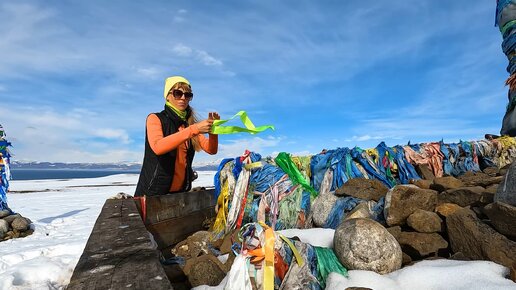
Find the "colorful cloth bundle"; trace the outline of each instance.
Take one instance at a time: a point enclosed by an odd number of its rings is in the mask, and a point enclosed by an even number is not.
[[[8,191],[9,185],[9,181],[11,177],[9,167],[11,154],[7,148],[12,145],[6,140],[6,135],[4,129],[0,124],[0,210],[10,210],[7,204],[7,197],[6,195]]]
[[[309,289],[316,290],[325,288],[325,281],[330,272],[336,272],[347,276],[347,271],[338,260],[332,249],[319,247],[288,238],[274,231],[268,226],[262,223],[250,223],[242,226],[239,235],[240,243],[236,243],[232,248],[239,248],[231,269],[228,274],[227,284],[224,289],[254,289],[253,284],[256,288],[269,290],[278,289]]]
[[[516,113],[515,109],[516,103],[516,31],[516,0],[497,0],[497,4],[495,26],[498,26],[503,37],[502,48],[503,52],[507,56],[509,63],[507,67],[507,71],[510,75],[506,82],[509,87],[508,98],[508,103],[506,113],[504,117],[500,133],[503,135],[516,136]]]
[[[509,60],[509,64],[507,70],[512,76],[516,71],[516,29],[514,29],[516,26],[516,1],[512,0],[497,0],[497,6],[495,26],[498,26],[502,35],[503,39],[502,46],[502,50]]]
[[[447,144],[443,142],[436,142],[389,147],[382,142],[375,148],[364,150],[360,148],[339,148],[322,152],[312,156],[292,157],[287,153],[280,153],[277,158],[263,158],[258,154],[248,151],[243,155],[233,159],[225,159],[220,165],[215,180],[217,203],[217,218],[211,230],[219,237],[247,223],[263,222],[275,230],[312,227],[311,221],[307,222],[314,199],[319,195],[334,191],[350,179],[355,178],[377,179],[389,188],[399,184],[407,184],[412,179],[420,179],[415,167],[426,166],[437,177],[448,175],[459,176],[468,171],[478,171],[489,166],[496,166],[500,168],[516,160],[516,139],[505,136],[494,140],[468,141]],[[364,200],[343,197],[335,203],[324,227],[335,228],[350,210]],[[383,200],[380,200],[371,213],[374,218],[382,223]]]

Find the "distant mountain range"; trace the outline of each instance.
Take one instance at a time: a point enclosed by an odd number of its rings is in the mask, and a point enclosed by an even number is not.
[[[74,170],[105,170],[128,171],[139,171],[141,168],[141,163],[132,162],[120,163],[65,163],[55,162],[57,163],[49,162],[24,162],[12,160],[10,168],[14,170],[19,169],[56,169],[67,170],[65,169]],[[194,170],[201,171],[216,171],[220,162],[217,161],[215,162],[194,164],[193,166]]]

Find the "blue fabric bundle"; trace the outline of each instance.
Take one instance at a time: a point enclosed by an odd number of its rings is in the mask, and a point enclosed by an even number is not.
[[[379,160],[377,160],[377,165],[382,175],[386,176],[387,179],[390,185],[389,188],[395,186],[397,182],[396,181],[392,176],[390,168],[390,159],[387,155],[386,153],[388,152],[386,144],[382,141],[376,148],[379,154]]]
[[[214,177],[214,182],[215,190],[214,194],[215,196],[215,200],[217,199],[220,194],[221,189],[220,174],[221,171],[227,163],[234,160],[235,159],[229,158],[225,158],[227,159],[223,159],[219,165],[216,173]]]
[[[250,184],[254,189],[256,191],[260,192],[264,192],[286,174],[279,167],[266,163],[261,167],[253,170],[251,174],[250,180]]]
[[[1,153],[0,162],[0,210],[10,210],[7,203],[7,194],[9,186],[9,178],[10,180],[9,172],[9,168],[8,168],[10,160],[10,154],[8,148],[11,144],[6,140],[4,138],[4,133],[2,128],[0,125],[0,155]]]
[[[441,140],[440,143],[440,149],[443,154],[443,171],[445,175],[452,175],[453,166],[450,159],[450,155],[451,153],[446,144]]]
[[[460,144],[462,149],[465,155],[461,157],[461,162],[465,162],[464,163],[465,172],[470,171],[480,171],[480,169],[478,163],[474,162],[474,156],[477,155],[478,157],[478,153],[474,152],[475,148],[472,146],[470,142],[465,141],[461,141]]]
[[[355,208],[359,203],[365,201],[359,198],[351,197],[342,197],[337,200],[332,209],[324,226],[324,228],[329,228],[336,229],[340,224],[345,216],[345,214],[349,212]]]
[[[395,149],[394,156],[394,161],[398,167],[398,176],[400,183],[404,184],[408,184],[411,179],[420,179],[420,178],[415,169],[413,165],[406,159],[404,150],[402,146],[398,145],[393,148]]]
[[[368,174],[370,179],[374,178],[380,181],[385,185],[390,188],[392,188],[392,186],[387,177],[378,170],[376,169],[369,163],[364,155],[366,154],[361,148],[357,147],[356,147],[351,150],[351,155],[355,161],[361,165],[366,171]]]
[[[311,184],[313,188],[317,191],[319,191],[324,175],[326,171],[330,166],[330,161],[335,150],[329,150],[329,151],[312,156],[310,164],[311,176]]]
[[[495,26],[498,26],[502,35],[503,39],[502,46],[502,50],[509,60],[509,64],[507,70],[512,76],[516,71],[516,29],[514,29],[516,26],[516,2],[513,0],[498,0],[497,3],[496,17]]]

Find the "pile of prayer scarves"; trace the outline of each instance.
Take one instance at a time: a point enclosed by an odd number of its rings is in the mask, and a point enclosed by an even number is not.
[[[516,140],[512,137],[504,136],[494,140],[464,141],[453,143],[435,142],[389,147],[383,142],[371,149],[351,148],[339,148],[322,152],[312,156],[293,156],[282,151],[276,158],[264,158],[259,154],[247,151],[241,156],[231,159],[225,159],[220,164],[214,180],[217,203],[217,217],[211,230],[219,237],[247,223],[262,222],[275,230],[312,227],[309,219],[311,204],[318,195],[330,193],[339,188],[351,178],[377,179],[390,189],[398,184],[407,184],[412,179],[416,180],[422,178],[418,174],[417,167],[426,166],[436,177],[461,175],[469,171],[479,171],[488,167],[502,168],[516,160]],[[337,201],[324,227],[335,228],[343,218],[345,213],[350,211],[363,200],[351,197],[343,197]],[[384,200],[380,199],[372,208],[372,217],[382,223]]]
[[[251,290],[253,280],[257,289],[309,289],[316,290],[325,289],[325,284],[329,273],[334,272],[347,276],[347,271],[342,265],[331,248],[319,247],[288,238],[274,231],[264,223],[249,223],[242,226],[238,234],[239,242],[234,243],[232,248],[236,256],[231,269],[228,274],[225,289],[236,289]]]

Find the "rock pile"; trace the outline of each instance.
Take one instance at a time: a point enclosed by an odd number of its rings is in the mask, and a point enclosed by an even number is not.
[[[516,162],[508,168],[499,169],[490,167],[481,172],[469,172],[457,178],[449,176],[411,181],[411,185],[397,185],[386,193],[384,213],[386,230],[394,237],[401,247],[403,254],[403,266],[424,259],[447,258],[467,260],[489,260],[505,266],[515,272],[516,262],[516,207],[514,203],[516,194]],[[365,257],[349,262],[350,257],[356,256],[352,250],[345,248],[339,249],[337,233],[334,246],[341,262],[352,269],[364,269],[355,265]],[[335,232],[350,237],[356,235],[357,229],[350,229],[346,218]],[[347,195],[344,186],[339,190],[339,195]],[[386,269],[395,269],[389,264],[385,264]],[[364,190],[371,190],[372,186],[364,186]],[[370,200],[378,200],[378,196],[371,196]],[[377,247],[377,252],[383,251],[384,247]],[[367,259],[375,260],[372,253]],[[353,188],[358,188],[355,179]],[[348,196],[357,196],[355,191]],[[368,196],[364,193],[359,196],[363,198]],[[501,175],[506,172],[505,177]]]
[[[8,210],[0,210],[0,241],[10,240],[9,239],[25,237],[33,233],[34,229],[31,225],[32,223],[30,219],[24,217],[19,214],[12,214],[12,212]]]
[[[511,269],[511,279],[516,279],[516,163],[503,169],[491,167],[479,172],[469,172],[459,177],[432,177],[429,173],[429,179],[411,180],[411,184],[394,186],[390,190],[376,180],[360,179],[352,179],[335,191],[320,195],[313,204],[310,220],[312,227],[322,227],[327,221],[329,214],[335,203],[344,198],[352,197],[363,200],[351,210],[345,209],[342,221],[335,231],[334,242],[334,251],[338,259],[347,269],[371,270],[381,274],[389,273],[419,260],[441,258],[467,260],[489,260],[505,266]],[[173,255],[182,256],[187,260],[183,268],[192,286],[205,285],[218,285],[230,269],[235,257],[231,249],[232,244],[238,240],[235,233],[215,242],[210,242],[210,232],[198,232],[176,246],[172,251]],[[373,209],[384,201],[382,220],[378,223],[378,215],[374,215]],[[228,258],[221,261],[220,257],[224,256]]]
[[[232,242],[236,237],[232,235],[227,235],[222,239],[212,241],[212,236],[210,232],[204,231],[200,231],[195,233],[176,245],[171,251],[172,255],[184,258],[186,262],[182,265],[182,269],[192,287],[203,285],[207,285],[214,286],[219,285],[231,268],[235,256],[231,250]]]

